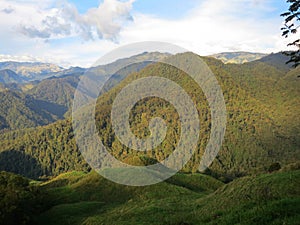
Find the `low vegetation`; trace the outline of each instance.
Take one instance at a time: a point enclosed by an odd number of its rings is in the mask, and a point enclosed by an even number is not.
[[[51,180],[44,182],[34,182],[13,174],[2,172],[1,177],[0,189],[2,210],[0,224],[27,224],[60,225],[71,224],[75,225],[108,224],[244,224],[299,224],[299,213],[300,194],[299,190],[300,170],[290,170],[283,172],[277,172],[255,176],[247,176],[225,184],[209,176],[201,174],[178,174],[162,183],[145,187],[132,187],[115,184],[103,178],[96,173],[73,172],[62,174]]]

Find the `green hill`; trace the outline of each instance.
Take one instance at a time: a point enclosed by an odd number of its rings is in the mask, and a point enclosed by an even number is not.
[[[258,61],[263,62],[276,68],[277,69],[285,71],[287,71],[291,69],[291,65],[285,63],[288,61],[289,61],[289,57],[284,54],[281,52],[278,53],[273,53],[265,56],[258,60]]]
[[[297,73],[292,70],[286,73],[262,62],[253,62],[242,65],[225,65],[219,61],[211,58],[204,58],[218,79],[223,90],[227,109],[227,129],[224,143],[217,157],[207,172],[216,177],[221,177],[226,181],[244,175],[267,172],[272,164],[278,162],[282,166],[297,161],[299,157],[299,128],[300,121],[297,115],[299,102],[299,88],[293,78]],[[123,161],[130,164],[141,165],[162,160],[171,153],[176,146],[180,129],[177,119],[178,115],[173,107],[161,99],[153,98],[147,98],[137,103],[130,116],[130,123],[135,134],[140,138],[148,135],[148,121],[154,116],[163,116],[169,126],[166,140],[154,150],[146,153],[134,151],[123,146],[112,131],[110,123],[110,111],[113,100],[121,88],[135,79],[154,74],[158,76],[166,76],[176,82],[188,92],[196,105],[201,119],[201,130],[197,148],[192,158],[182,170],[188,172],[197,171],[200,160],[205,148],[210,130],[210,113],[205,97],[200,89],[183,72],[171,67],[161,64],[151,64],[136,73],[132,73],[119,83],[112,85],[105,94],[101,95],[99,99],[95,117],[98,122],[99,133],[103,142],[114,156]],[[79,153],[72,133],[72,128],[70,120],[65,120],[40,128],[29,130],[10,132],[0,135],[0,149],[1,155],[10,150],[21,151],[35,159],[42,169],[41,175],[51,176],[75,169],[79,170],[88,168]],[[34,171],[29,171],[17,166],[13,171],[19,171],[21,174],[37,178]],[[185,60],[186,54],[176,56],[180,60]],[[4,160],[1,168],[7,168]],[[149,162],[144,162],[145,158]]]
[[[200,174],[178,174],[165,182],[145,187],[130,187],[113,183],[103,178],[96,173],[74,172],[63,174],[49,181],[43,182],[31,182],[27,179],[11,174],[3,172],[0,175],[0,195],[5,197],[0,200],[2,206],[9,204],[12,208],[1,213],[1,219],[0,224],[14,224],[19,223],[28,224],[59,225],[71,224],[75,225],[122,224],[263,224],[299,224],[300,194],[299,189],[300,173],[298,169],[289,171],[258,175],[239,178],[229,184],[225,184],[208,176]],[[15,193],[19,193],[12,201],[6,202],[13,197]]]
[[[228,114],[225,141],[218,155],[211,168],[214,173],[231,177],[241,176],[246,174],[266,171],[269,165],[277,161],[283,164],[289,163],[299,158],[299,132],[295,133],[288,124],[274,117],[273,111],[276,107],[271,108],[250,92],[254,90],[260,91],[260,87],[252,86],[248,89],[242,85],[225,65],[219,61],[211,59],[205,59],[219,81],[224,94]],[[192,98],[197,107],[201,120],[200,138],[196,152],[183,171],[196,171],[198,167],[200,158],[204,151],[210,130],[210,114],[205,97],[193,81],[188,79],[184,73],[164,65],[156,64],[149,66],[137,73],[129,76],[109,92],[99,98],[96,113],[96,120],[100,122],[98,126],[100,135],[105,146],[111,150],[115,157],[128,162],[127,158],[133,156],[153,158],[160,161],[166,157],[175,149],[180,131],[175,109],[165,102],[156,98],[150,98],[142,100],[136,104],[130,117],[130,122],[133,133],[139,137],[149,136],[148,121],[155,116],[163,116],[170,126],[164,142],[151,152],[144,154],[125,147],[119,142],[111,128],[110,115],[111,107],[115,97],[124,86],[136,79],[153,75],[162,76],[177,82]],[[278,73],[271,73],[277,69],[263,63],[260,69],[250,63],[244,66],[236,65],[230,65],[239,71],[240,76],[247,72],[248,67],[260,71],[259,84],[267,86],[271,90],[273,86],[267,78],[271,76],[273,80],[278,79]],[[286,104],[293,108],[290,119],[296,117],[297,105],[287,102]],[[188,55],[183,54],[176,56],[183,61],[187,60]],[[294,120],[293,128],[299,129],[300,120]],[[264,99],[269,102],[273,101],[273,96],[269,93]],[[287,118],[284,111],[276,111],[277,117],[281,116]],[[296,93],[292,92],[287,95],[292,98]]]
[[[37,178],[45,176],[49,176],[58,175],[64,172],[76,170],[88,171],[89,167],[83,159],[76,145],[73,134],[71,124],[69,120],[55,122],[57,123],[50,125],[44,127],[40,127],[8,132],[3,133],[0,138],[0,170],[3,170],[20,174],[32,178]]]
[[[63,108],[51,103],[35,99],[31,96],[18,92],[17,92],[7,90],[0,93],[0,130],[6,129],[10,130],[14,130],[19,129],[41,125],[45,125],[51,123],[55,121],[62,116]]]
[[[65,113],[71,108],[74,96],[74,93],[78,84],[80,78],[79,77],[83,74],[81,73],[76,73],[70,75],[59,77],[54,77],[43,80],[27,92],[27,94],[29,94],[35,98],[36,99],[49,102],[60,106],[65,108],[64,114]]]
[[[14,174],[1,171],[0,174],[0,224],[3,225],[28,224],[32,224],[33,220],[33,216],[39,211],[38,194],[37,188],[31,185],[29,179]]]

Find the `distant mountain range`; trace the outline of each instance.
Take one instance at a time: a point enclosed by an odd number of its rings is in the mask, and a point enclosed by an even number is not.
[[[104,65],[100,66],[96,66],[91,68],[71,67],[67,69],[61,67],[54,64],[45,63],[37,62],[15,62],[9,61],[7,62],[0,62],[0,91],[6,88],[8,84],[22,84],[35,82],[44,80],[48,78],[79,75],[83,75],[86,71],[97,73],[101,70]],[[157,60],[162,59],[170,54],[154,52],[152,53],[144,52],[144,53],[131,57],[118,60],[112,63],[108,64],[117,68],[119,65],[123,65],[125,63],[129,63],[137,61],[141,61],[148,57]],[[21,87],[19,86],[17,89]]]
[[[64,70],[64,68],[58,66],[53,64],[36,62],[35,63],[27,62],[15,62],[9,61],[7,62],[0,62],[0,70],[10,70],[14,72],[18,75],[23,79],[26,79],[27,81],[32,80],[39,80],[43,79],[47,77],[52,73],[56,73]]]
[[[242,52],[222,52],[224,53],[220,53],[216,54],[210,56],[212,57],[221,60],[224,64],[229,63],[240,64],[249,62],[253,61],[258,60],[268,55],[266,54],[260,53]]]
[[[97,71],[97,67],[88,69],[79,67],[70,67],[69,69],[65,69],[61,67],[54,64],[45,63],[37,62],[15,62],[9,61],[7,62],[0,62],[0,83],[5,84],[22,84],[34,81],[40,81],[52,77],[58,77],[62,76],[78,74],[82,74],[88,70],[93,71],[91,70]],[[231,63],[236,64],[240,64],[259,60],[274,65],[285,60],[287,61],[289,59],[287,57],[281,54],[271,54],[269,55],[260,53],[242,52],[226,52],[222,53],[216,54],[209,56],[221,60],[224,64]],[[142,60],[152,54],[151,58],[160,59],[169,55],[167,54],[159,53],[149,53],[145,52],[134,57],[137,60]],[[117,60],[113,65],[118,65],[119,63]],[[121,59],[122,64],[126,59]],[[130,63],[131,58],[129,58]],[[1,91],[1,84],[0,89]]]
[[[146,62],[136,66],[133,62],[143,60],[147,54],[149,58],[161,59],[169,54],[159,53],[144,53],[132,57],[121,59],[106,65],[101,65],[87,69],[78,67],[74,67],[56,72],[52,72],[48,74],[35,76],[45,79],[32,81],[28,78],[17,74],[11,70],[7,69],[0,71],[0,107],[4,111],[0,110],[0,131],[4,129],[13,130],[20,128],[26,128],[49,124],[59,119],[64,119],[64,117],[70,115],[74,96],[80,77],[88,71],[89,74],[96,74],[96,76],[103,71],[109,68],[118,68],[125,64],[132,65],[122,70],[123,73],[113,74],[104,87],[102,93],[108,91],[128,75],[133,72],[136,72],[150,64]],[[87,94],[90,90],[84,90]]]
[[[97,74],[107,68],[117,68],[124,64],[130,64],[134,62],[146,59],[148,57],[158,59],[170,56],[169,54],[159,53],[143,53],[129,58],[121,59],[107,65],[102,65],[88,69],[77,67],[72,67],[68,69],[63,69],[54,65],[38,63],[19,63],[11,62],[1,63],[2,67],[6,67],[15,68],[17,72],[26,65],[27,72],[23,71],[24,74],[28,74],[31,71],[38,71],[37,67],[48,66],[50,72],[47,74],[35,74],[34,77],[42,80],[30,81],[33,79],[19,74],[9,69],[0,70],[0,92],[4,92],[5,96],[10,95],[9,99],[13,102],[21,102],[23,98],[18,98],[18,101],[15,101],[12,96],[21,93],[29,96],[34,100],[52,107],[52,112],[43,119],[37,119],[37,116],[33,116],[35,122],[33,124],[31,119],[24,119],[22,127],[29,127],[47,124],[53,122],[54,118],[59,119],[64,118],[64,114],[69,113],[71,109],[73,98],[76,88],[81,76],[86,72]],[[288,59],[284,54],[279,53],[268,55],[260,59],[246,64],[241,71],[246,71],[261,67],[260,76],[263,77],[272,70],[276,69],[285,73],[290,70],[290,66],[284,64]],[[134,64],[126,68],[122,69],[122,73],[118,73],[111,76],[110,80],[105,85],[101,93],[106,92],[116,85],[133,72],[137,72],[147,66],[151,62],[136,65]],[[258,72],[245,76],[241,76],[238,65],[233,64],[231,75],[238,74],[234,79],[238,79],[243,85],[252,76]],[[4,125],[0,126],[0,130],[4,128],[7,129],[15,129],[18,127],[13,120],[16,120],[18,116],[14,117],[5,116],[2,119]],[[243,53],[227,53],[239,56]],[[276,75],[279,72],[271,72]],[[3,102],[0,102],[0,107],[2,106]],[[271,68],[266,68],[267,64]],[[250,69],[245,70],[246,66]],[[12,91],[16,94],[11,95]],[[263,89],[261,93],[267,89]],[[8,107],[6,110],[9,111]]]
[[[4,84],[13,83],[23,83],[29,80],[25,77],[21,76],[17,74],[13,71],[9,69],[3,69],[5,70],[0,70],[0,83],[6,83]]]

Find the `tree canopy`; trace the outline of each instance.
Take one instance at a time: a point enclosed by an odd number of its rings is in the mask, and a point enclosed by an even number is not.
[[[287,12],[281,14],[282,17],[285,17],[284,25],[285,26],[281,28],[282,32],[282,36],[286,38],[297,33],[298,29],[300,26],[300,0],[287,0],[287,4],[288,2],[290,4],[289,8]],[[300,40],[299,38],[288,44],[288,46],[292,46],[296,47],[296,51],[289,52],[285,52],[286,55],[290,56],[290,60],[286,63],[293,63],[293,67],[296,67],[300,65]]]

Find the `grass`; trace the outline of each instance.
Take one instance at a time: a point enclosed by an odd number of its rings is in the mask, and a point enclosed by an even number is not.
[[[49,210],[40,217],[39,222],[41,224],[47,224],[66,225],[70,224],[71,225],[78,225],[82,223],[85,219],[88,216],[92,213],[97,213],[101,212],[101,207],[102,209],[103,203],[101,202],[76,202],[78,203],[68,204],[62,204],[55,206]]]
[[[280,172],[255,176],[250,176],[237,179],[232,182],[225,184],[211,177],[200,174],[178,174],[164,182],[155,185],[143,187],[130,187],[113,183],[101,177],[95,171],[88,174],[66,174],[58,177],[42,186],[52,201],[53,207],[43,213],[37,217],[38,223],[47,225],[56,224],[93,225],[106,224],[113,225],[138,224],[168,224],[172,225],[187,224],[299,224],[300,198],[300,170]],[[66,185],[57,181],[67,178],[73,180]],[[51,182],[56,183],[54,187]]]

